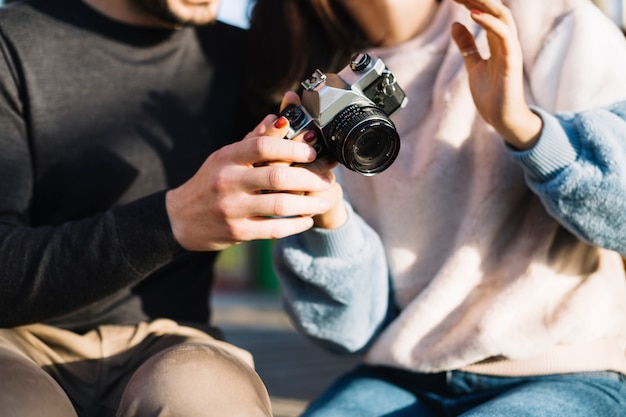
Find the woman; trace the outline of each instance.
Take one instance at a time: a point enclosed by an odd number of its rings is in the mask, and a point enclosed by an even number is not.
[[[626,407],[626,284],[619,251],[626,253],[624,144],[608,140],[592,149],[585,141],[559,141],[539,133],[543,122],[524,103],[552,112],[581,110],[626,99],[626,85],[620,78],[626,65],[626,44],[620,32],[590,2],[573,0],[546,3],[540,0],[492,0],[359,1],[355,0],[279,2],[258,0],[252,26],[266,45],[275,45],[274,63],[263,66],[287,77],[284,85],[292,87],[314,67],[335,72],[353,51],[369,50],[384,60],[408,95],[410,104],[393,118],[402,139],[400,155],[389,169],[373,178],[342,171],[341,187],[347,200],[316,220],[317,228],[278,242],[275,261],[284,288],[286,306],[297,327],[314,341],[337,352],[364,353],[364,364],[341,378],[307,409],[306,416],[426,416],[449,415],[479,416],[506,415],[561,416],[621,415]],[[262,17],[271,30],[257,23]]]

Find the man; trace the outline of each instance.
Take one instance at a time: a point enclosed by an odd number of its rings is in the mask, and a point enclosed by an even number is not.
[[[315,160],[315,151],[307,144],[267,137],[285,135],[286,121],[269,116],[241,141],[244,132],[250,131],[249,100],[245,93],[245,32],[215,22],[218,0],[28,0],[14,2],[0,9],[0,328],[0,414],[14,416],[271,416],[268,394],[253,370],[250,354],[219,340],[219,333],[210,327],[208,300],[216,251],[244,241],[287,236],[312,227],[311,216],[327,210],[329,204],[318,194],[330,188],[330,180],[304,169],[269,161],[304,163]]]

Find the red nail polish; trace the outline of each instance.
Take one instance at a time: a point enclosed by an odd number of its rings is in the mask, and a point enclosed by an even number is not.
[[[317,133],[314,131],[307,131],[304,136],[303,139],[306,143],[310,143],[316,140],[317,138]]]
[[[471,12],[471,14],[477,15],[481,15],[483,13],[480,10],[476,9],[472,9]]]
[[[288,121],[284,116],[280,116],[274,123],[274,126],[279,129],[281,129],[287,125]]]

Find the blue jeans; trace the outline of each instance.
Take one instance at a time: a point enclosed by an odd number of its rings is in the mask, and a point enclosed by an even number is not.
[[[442,416],[485,417],[516,417],[520,416],[549,417],[626,417],[626,376],[615,372],[591,372],[514,378],[489,376],[457,371],[452,371],[435,374],[421,374],[385,367],[361,365],[354,370],[341,377],[324,393],[310,404],[302,417],[438,417]]]

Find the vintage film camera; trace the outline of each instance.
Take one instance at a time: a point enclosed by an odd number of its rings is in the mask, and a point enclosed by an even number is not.
[[[290,121],[290,130],[285,138],[290,139],[304,130],[316,129],[318,133],[318,156],[327,154],[350,169],[363,175],[370,176],[382,172],[390,166],[398,155],[400,144],[400,139],[394,124],[389,118],[394,113],[405,106],[407,102],[406,95],[397,83],[394,76],[387,68],[382,60],[371,55],[362,53],[353,56],[350,63],[337,74],[325,74],[318,70],[309,79],[302,82],[301,106],[290,105],[280,113]]]

